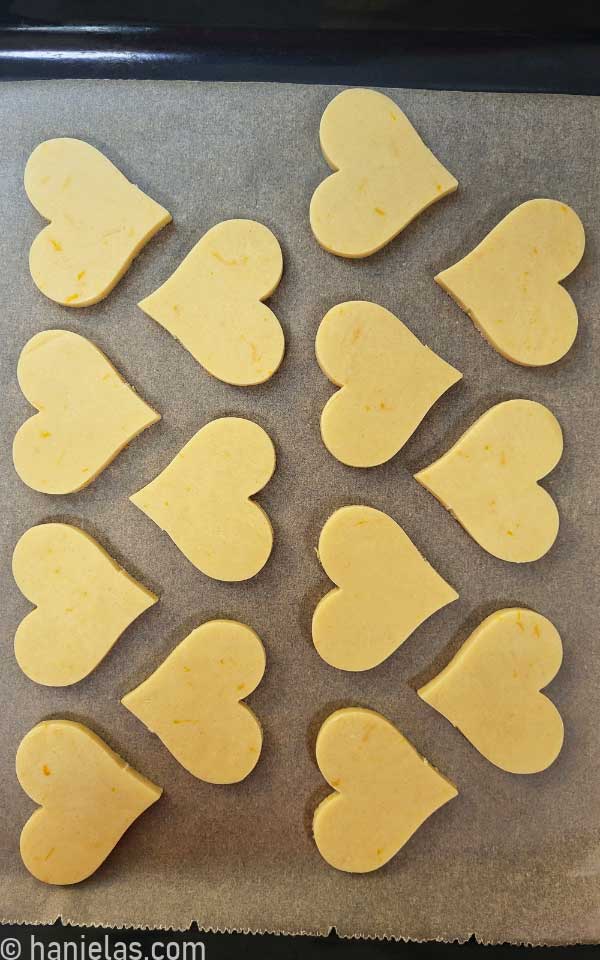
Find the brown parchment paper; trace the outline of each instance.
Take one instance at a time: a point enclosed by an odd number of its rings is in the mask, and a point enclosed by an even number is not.
[[[460,185],[457,193],[432,206],[379,254],[362,261],[343,261],[320,250],[308,227],[308,201],[327,170],[318,145],[318,123],[335,87],[260,84],[48,81],[2,84],[0,91],[1,434],[0,912],[4,920],[46,922],[58,917],[79,924],[186,927],[193,919],[203,928],[378,936],[560,943],[600,939],[600,654],[597,607],[599,369],[600,101],[591,98],[391,90],[392,95]],[[23,194],[22,175],[28,155],[39,141],[56,136],[81,137],[103,150],[130,178],[171,211],[175,220],[149,244],[111,295],[96,307],[75,311],[51,303],[32,285],[27,264],[29,244],[44,223]],[[583,261],[566,284],[580,308],[580,333],[567,358],[548,369],[521,369],[497,355],[431,278],[471,249],[508,210],[528,198],[548,196],[572,204],[584,222],[588,243]],[[537,776],[512,776],[493,767],[414,693],[415,677],[431,676],[484,616],[507,604],[529,605],[554,621],[564,639],[565,663],[549,690],[565,720],[566,740],[559,760]],[[372,470],[348,469],[330,457],[319,439],[319,412],[333,389],[314,360],[314,337],[321,318],[333,304],[353,298],[371,299],[391,309],[426,343],[463,372],[465,378],[436,405],[409,443],[390,463]],[[136,822],[93,878],[72,888],[49,888],[30,877],[19,858],[18,833],[34,806],[15,781],[14,757],[19,741],[38,720],[52,717],[77,718],[90,726],[129,762],[165,788],[162,800]],[[288,350],[280,371],[264,386],[241,390],[211,379],[184,349],[135,305],[164,281],[209,226],[231,217],[256,218],[273,229],[284,249],[285,275],[270,303],[284,326]],[[389,864],[372,875],[352,876],[334,871],[320,858],[311,837],[312,809],[328,791],[313,760],[316,731],[330,711],[347,704],[366,705],[387,715],[458,787],[461,795],[433,816]],[[11,466],[11,440],[20,423],[32,413],[15,380],[18,352],[35,332],[55,327],[73,330],[94,341],[164,419],[135,440],[89,488],[74,496],[44,496],[22,485]],[[553,550],[537,563],[521,566],[498,561],[480,549],[411,474],[442,453],[487,406],[510,397],[528,397],[549,405],[565,428],[564,458],[545,483],[560,505],[561,530]],[[20,674],[11,644],[18,621],[31,609],[12,581],[10,562],[15,541],[31,524],[52,519],[74,522],[90,532],[129,570],[161,596],[160,602],[129,629],[91,677],[68,689],[42,688]],[[353,502],[371,504],[394,517],[461,597],[422,626],[384,665],[363,674],[340,673],[320,660],[310,640],[313,605],[331,587],[314,554],[320,528],[334,508]],[[278,471],[258,498],[275,525],[272,559],[255,579],[240,585],[214,582],[197,571],[158,528],[128,501],[128,495],[152,479],[199,428],[213,418],[230,414],[253,418],[269,432],[277,448]],[[268,672],[249,702],[264,726],[264,753],[255,771],[239,786],[214,786],[195,780],[119,702],[198,624],[218,615],[239,619],[255,627],[267,648]]]

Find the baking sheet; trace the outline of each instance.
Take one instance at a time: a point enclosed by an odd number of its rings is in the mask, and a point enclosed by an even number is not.
[[[194,919],[203,928],[373,936],[562,943],[600,940],[599,707],[597,466],[600,462],[598,377],[599,373],[600,100],[576,97],[388,90],[460,184],[458,192],[427,210],[383,251],[364,261],[343,261],[320,250],[308,227],[308,202],[327,170],[318,145],[319,116],[339,88],[319,86],[133,81],[3,83],[0,102],[1,346],[1,599],[0,912],[6,921],[121,925],[186,927]],[[35,144],[53,136],[81,137],[103,150],[130,178],[171,211],[175,220],[150,243],[108,299],[94,307],[71,312],[46,300],[33,285],[27,267],[28,246],[44,223],[25,197],[21,174]],[[415,678],[430,677],[485,615],[509,603],[531,606],[555,622],[564,640],[565,662],[549,690],[565,721],[566,742],[558,761],[544,774],[517,777],[494,768],[414,693]],[[585,224],[588,249],[567,285],[580,310],[580,333],[568,356],[549,369],[525,369],[508,363],[489,347],[459,308],[432,282],[433,275],[465,254],[513,205],[545,195],[573,205]],[[49,888],[30,877],[20,861],[17,836],[34,806],[15,781],[14,754],[22,737],[39,719],[62,716],[85,722],[136,768],[166,788],[161,801],[136,822],[93,878],[73,888]],[[271,227],[282,244],[285,266],[282,282],[269,302],[286,330],[287,355],[278,373],[264,386],[239,390],[210,378],[184,349],[135,305],[162,282],[210,225],[230,217],[252,217]],[[371,298],[395,312],[422,340],[464,373],[464,380],[444,395],[400,454],[376,470],[352,470],[335,461],[320,443],[319,412],[333,390],[314,360],[314,337],[323,314],[338,301]],[[423,754],[457,784],[461,795],[433,816],[390,863],[374,874],[354,877],[334,871],[319,856],[309,833],[313,809],[328,790],[314,762],[314,740],[320,723],[332,710],[350,704],[366,705],[390,717]],[[86,491],[54,498],[27,489],[13,472],[10,449],[15,429],[32,412],[16,384],[15,369],[20,349],[35,332],[55,327],[73,330],[94,341],[164,419],[135,440]],[[517,396],[539,400],[553,409],[565,431],[565,455],[546,483],[562,512],[559,539],[549,554],[532,565],[511,565],[485,554],[411,474],[444,451],[481,412],[497,401]],[[130,628],[91,677],[65,690],[39,687],[22,675],[14,659],[11,638],[30,607],[11,580],[10,563],[14,543],[31,524],[52,519],[74,522],[88,531],[162,599]],[[382,666],[362,674],[345,674],[323,663],[312,647],[309,624],[315,603],[331,586],[313,550],[322,525],[334,508],[362,502],[390,513],[461,597],[427,622]],[[239,786],[215,786],[196,781],[118,701],[147,676],[194,626],[217,615],[240,619],[259,631],[269,660],[264,680],[249,701],[265,729],[264,751],[256,770]],[[243,415],[259,422],[276,442],[277,474],[257,498],[272,518],[276,542],[270,561],[257,577],[243,585],[213,582],[190,565],[166,535],[128,501],[128,495],[152,479],[202,425],[220,415]]]

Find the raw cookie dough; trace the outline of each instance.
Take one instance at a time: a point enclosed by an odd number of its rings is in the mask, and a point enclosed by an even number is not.
[[[216,620],[205,623],[186,637],[149,678],[122,699],[123,705],[157,735],[173,755],[193,776],[211,783],[227,784],[239,782],[249,775],[258,761],[262,745],[261,727],[255,715],[241,700],[253,692],[263,678],[266,662],[264,649],[258,635],[245,624],[227,620]]]
[[[37,879],[49,884],[64,885],[78,883],[93,874],[103,862],[132,823],[161,796],[162,790],[137,772],[84,725],[66,720],[50,720],[38,724],[21,740],[16,759],[16,771],[21,787],[39,807],[28,820],[21,833],[20,848],[24,864]]]
[[[321,149],[328,164],[335,172],[317,187],[310,203],[310,225],[319,244],[331,253],[350,258],[366,257],[385,246],[428,206],[457,189],[458,182],[442,165],[425,145],[410,122],[393,100],[381,93],[366,89],[348,89],[337,95],[328,105],[321,119],[320,130]]]
[[[483,621],[470,636],[446,668],[418,691],[419,696],[456,726],[484,757],[503,770],[518,774],[530,774],[544,770],[554,762],[562,747],[564,734],[562,719],[554,704],[539,691],[554,678],[562,663],[562,644],[557,630],[549,620],[531,610],[512,608],[497,611]]]
[[[390,860],[404,845],[429,816],[458,794],[456,787],[422,757],[396,727],[381,715],[371,710],[353,707],[338,710],[326,719],[319,732],[316,744],[316,758],[320,771],[335,791],[319,804],[313,817],[313,831],[316,844],[323,858],[334,867],[345,872],[364,873],[378,869]]]
[[[268,560],[273,545],[273,532],[268,516],[260,506],[249,498],[267,484],[275,469],[275,450],[269,435],[254,422],[240,418],[227,417],[212,421],[196,433],[158,477],[131,497],[131,501],[169,535],[191,563],[208,576],[222,581],[241,581],[255,576]]]
[[[524,366],[538,366],[554,363],[566,354],[575,339],[578,325],[577,310],[569,294],[559,283],[577,267],[584,253],[585,237],[583,225],[574,211],[563,203],[548,199],[538,199],[525,202],[510,212],[467,256],[435,277],[436,281],[470,317],[491,345],[507,359]]]
[[[168,280],[139,304],[142,310],[168,330],[211,375],[227,383],[240,386],[260,384],[270,378],[280,365],[284,352],[284,334],[277,317],[262,301],[272,295],[281,278],[284,263],[278,240],[267,227],[254,221],[238,219],[218,223],[203,236]]]
[[[61,330],[48,330],[35,335],[22,350],[17,367],[17,377],[24,397],[40,412],[30,418],[19,428],[13,443],[13,459],[15,468],[23,482],[33,489],[48,494],[65,494],[80,490],[92,482],[133,438],[160,419],[160,415],[144,402],[122,378],[106,357],[93,343],[74,333]]]
[[[21,621],[15,636],[15,655],[20,667],[29,678],[42,685],[63,686],[75,683],[92,672],[109,651],[122,633],[140,615],[159,599],[136,581],[88,534],[76,527],[61,523],[45,523],[26,530],[13,552],[12,568],[15,580],[22,594],[37,607]]]
[[[376,666],[392,654],[413,632],[417,627],[442,607],[458,598],[458,594],[434,569],[420,553],[400,526],[386,514],[370,507],[354,505],[341,508],[332,515],[322,529],[318,549],[319,560],[328,576],[338,586],[320,600],[314,612],[312,624],[313,642],[320,656],[332,666],[349,671],[364,671]]]
[[[384,463],[396,454],[414,432],[430,408],[448,388],[461,379],[462,374],[424,346],[395,315],[375,303],[354,300],[334,306],[324,317],[316,336],[316,356],[323,373],[341,389],[328,400],[321,417],[321,433],[325,446],[341,463],[356,467],[370,467]]]
[[[127,270],[133,260],[149,240],[172,219],[170,213],[135,186],[99,151],[84,141],[68,138],[43,141],[32,153],[26,166],[24,178],[25,189],[32,204],[43,217],[52,222],[36,236],[31,247],[29,261],[32,278],[41,292],[51,299],[65,306],[82,307],[96,303],[108,295]]]
[[[481,546],[495,557],[517,563],[536,561],[552,547],[558,533],[559,517],[553,498],[536,482],[551,472],[561,458],[563,447],[562,429],[554,416],[543,404],[515,398],[492,407],[472,425],[446,454],[415,475],[416,479],[442,503]]]

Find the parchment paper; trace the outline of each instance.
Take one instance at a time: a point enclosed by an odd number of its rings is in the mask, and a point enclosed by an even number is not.
[[[378,936],[560,943],[600,939],[600,747],[599,743],[600,675],[597,604],[599,366],[600,102],[591,98],[389,90],[439,158],[460,180],[459,192],[431,207],[382,252],[364,261],[343,261],[320,250],[308,227],[308,203],[315,187],[328,171],[318,145],[318,120],[338,88],[264,84],[46,81],[2,84],[0,101],[1,347],[1,592],[0,911],[5,920],[89,924],[186,927],[193,919],[203,928]],[[108,299],[89,310],[67,310],[46,300],[33,285],[27,267],[28,246],[44,223],[23,194],[22,175],[28,155],[39,141],[56,136],[81,137],[103,150],[127,175],[171,211],[175,221],[152,241]],[[525,199],[548,196],[572,204],[583,220],[588,240],[584,260],[566,284],[579,306],[581,325],[575,345],[564,360],[548,369],[519,368],[497,355],[431,278],[471,249],[505,213]],[[415,678],[430,677],[485,615],[506,604],[530,605],[558,625],[566,659],[549,692],[565,719],[566,743],[558,761],[544,774],[518,777],[496,769],[414,693]],[[34,806],[15,781],[14,754],[23,735],[41,718],[70,717],[87,723],[129,762],[165,788],[163,799],[134,824],[96,876],[76,887],[52,889],[30,878],[19,857],[17,837]],[[314,361],[314,337],[321,318],[333,304],[355,298],[371,299],[394,311],[421,339],[464,373],[464,379],[439,402],[398,457],[376,470],[347,469],[328,455],[319,438],[319,412],[333,389]],[[210,378],[184,349],[135,305],[164,280],[209,226],[230,217],[253,217],[273,229],[284,249],[285,275],[270,303],[285,328],[287,355],[278,375],[262,387],[236,389]],[[17,427],[32,411],[18,389],[15,370],[20,349],[35,332],[52,327],[71,329],[92,339],[164,419],[134,441],[89,488],[74,496],[45,496],[25,488],[13,471],[10,448]],[[314,762],[314,739],[321,722],[335,707],[364,704],[388,716],[429,760],[457,783],[461,795],[433,816],[387,866],[370,876],[337,873],[320,858],[309,832],[314,806],[328,791]],[[91,677],[65,690],[39,687],[20,674],[11,644],[18,621],[31,609],[12,581],[10,563],[14,543],[31,524],[52,519],[74,522],[90,532],[129,570],[162,597],[160,602],[129,629]],[[411,475],[445,450],[490,404],[514,396],[539,400],[554,410],[565,430],[565,456],[545,484],[557,500],[562,518],[558,542],[540,562],[519,567],[487,555]],[[421,627],[384,665],[363,674],[341,673],[322,662],[311,645],[310,620],[315,603],[332,585],[320,568],[314,549],[322,525],[335,508],[352,502],[369,504],[391,514],[461,597]],[[215,786],[196,781],[118,701],[147,676],[193,627],[217,615],[239,619],[255,627],[266,646],[269,668],[249,702],[265,728],[264,754],[251,777],[237,786]],[[243,585],[217,583],[193,568],[163,532],[129,502],[127,497],[155,476],[198,429],[216,416],[250,416],[268,431],[277,446],[277,473],[258,498],[275,525],[275,549],[263,572]]]

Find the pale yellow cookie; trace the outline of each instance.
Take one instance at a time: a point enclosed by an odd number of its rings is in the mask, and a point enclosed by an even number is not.
[[[492,407],[472,425],[445,455],[415,475],[415,479],[433,494],[452,514],[478,543],[492,555],[504,560],[518,563],[534,561],[544,555],[553,545],[559,529],[559,514],[553,498],[536,482],[551,472],[561,458],[563,447],[562,429],[554,416],[543,404],[516,398]]]
[[[337,95],[328,105],[321,119],[320,130],[321,149],[328,164],[335,172],[317,187],[310,203],[310,225],[319,244],[331,253],[350,258],[366,257],[385,246],[428,206],[457,189],[458,182],[441,164],[423,142],[406,116],[390,98],[376,91],[364,89],[348,89]]]
[[[84,725],[66,720],[50,720],[37,724],[22,740],[16,756],[16,773],[22,788],[39,807],[28,820],[21,833],[20,848],[24,865],[37,879],[49,884],[63,885],[79,883],[97,870],[133,822],[161,796],[162,790],[137,772]]]
[[[246,580],[256,575],[268,560],[273,544],[272,526],[264,510],[250,498],[267,484],[275,469],[275,449],[267,433],[255,423],[245,419],[228,417],[212,421],[196,433],[158,477],[129,499],[167,533],[192,564],[207,575],[217,580],[232,581]]]
[[[284,352],[284,334],[277,317],[262,301],[268,298],[280,283],[283,267],[281,248],[275,236],[267,227],[254,221],[238,219],[218,223],[203,236],[168,280],[139,304],[142,310],[168,330],[211,375],[227,383],[240,386],[260,384],[270,378],[280,365]]]
[[[524,366],[538,366],[554,363],[566,354],[575,339],[578,326],[577,309],[569,294],[560,284],[577,266],[583,255],[585,243],[584,228],[577,214],[565,204],[549,199],[536,199],[524,203],[513,210],[462,260],[438,274],[435,280],[469,316],[492,346],[507,359]]]
[[[83,141],[67,137],[44,141],[32,153],[25,168],[24,184],[29,199],[38,212],[51,223],[36,236],[31,247],[29,261],[32,278],[42,293],[60,304],[73,307],[83,307],[96,303],[108,295],[127,270],[133,260],[149,240],[172,219],[170,213],[132,184],[100,151]]]
[[[363,671],[376,666],[388,657],[427,619],[444,606],[458,598],[458,594],[434,569],[420,553],[400,526],[386,514],[370,507],[354,505],[341,508],[330,517],[321,532],[318,548],[319,559],[327,575],[338,586],[320,600],[314,612],[312,623],[312,638],[319,655],[332,666],[349,671]]]
[[[74,333],[61,330],[48,330],[37,334],[27,343],[20,355],[17,371],[18,381],[24,396],[39,411],[19,428],[13,443],[14,466],[21,479],[31,488],[47,494],[65,494],[80,490],[92,482],[133,438],[160,419],[160,415],[144,402],[122,378],[106,357],[93,343]]]
[[[313,831],[316,844],[322,857],[337,870],[355,873],[370,872],[383,866],[402,848],[429,816],[458,794],[456,787],[423,758],[397,728],[384,717],[371,710],[353,707],[338,710],[326,719],[319,732],[316,744],[316,758],[321,774],[335,790],[316,809],[313,820]]]
[[[241,700],[253,692],[262,679],[266,664],[264,648],[257,634],[246,625],[234,621],[216,620],[204,624],[187,636],[148,679],[122,699],[122,703],[156,735],[184,768],[197,778],[212,783],[227,784],[239,782],[249,775],[258,761],[262,745],[261,727],[255,715]]]
[[[374,302],[354,301],[336,305],[323,318],[316,337],[316,353],[319,364],[326,376],[341,389],[328,400],[321,417],[321,433],[325,447],[342,463],[356,467],[370,467],[384,463],[396,454],[414,432],[430,408],[448,388],[461,379],[462,374],[424,346],[396,316]]]
[[[483,621],[470,636],[446,668],[418,691],[419,696],[456,726],[487,760],[506,771],[518,774],[536,773],[549,767],[557,757],[563,744],[564,730],[560,714],[552,702],[540,692],[555,676],[562,662],[562,643],[557,630],[549,620],[531,610],[512,608],[497,611]]]
[[[77,682],[92,672],[109,651],[122,633],[140,615],[159,599],[135,580],[90,536],[76,527],[61,523],[46,523],[31,528],[21,537],[14,550],[12,564],[14,578],[23,595],[37,607],[20,622],[15,635],[15,655],[20,667],[29,678],[40,684],[51,686],[66,686]]]

